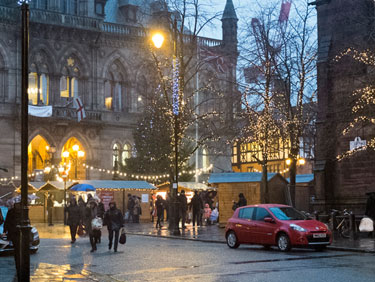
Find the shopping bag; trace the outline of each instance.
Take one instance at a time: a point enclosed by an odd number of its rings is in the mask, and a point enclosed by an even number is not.
[[[96,230],[100,230],[103,226],[103,220],[99,217],[97,217],[93,219],[91,223],[93,229]]]
[[[359,227],[359,231],[362,232],[373,232],[374,230],[374,224],[373,220],[367,217],[365,217],[361,219]]]
[[[81,237],[85,236],[84,228],[83,227],[81,223],[78,228],[77,234]]]
[[[125,229],[123,226],[120,230],[119,243],[121,244],[125,244],[126,242],[126,236]]]

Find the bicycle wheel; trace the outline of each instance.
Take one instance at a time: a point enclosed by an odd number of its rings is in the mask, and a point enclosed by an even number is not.
[[[350,228],[348,220],[345,220],[341,225],[339,229],[339,234],[340,232],[341,237],[346,238],[350,238]]]

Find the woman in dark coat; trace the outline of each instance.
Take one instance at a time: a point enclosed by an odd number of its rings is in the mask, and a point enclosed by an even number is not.
[[[108,232],[109,238],[109,251],[112,248],[113,236],[115,233],[114,246],[114,251],[117,252],[118,243],[119,239],[119,232],[121,228],[122,226],[123,228],[123,218],[122,214],[120,210],[116,208],[116,203],[112,201],[109,205],[109,210],[105,213],[104,220],[104,225],[107,225]]]
[[[161,220],[163,216],[164,206],[164,202],[161,196],[159,194],[155,203],[157,215],[157,219],[156,228],[160,228],[162,227],[161,222]]]
[[[96,230],[92,228],[92,220],[97,217],[97,204],[94,200],[90,200],[86,209],[86,231],[87,229],[89,235],[90,241],[92,247],[91,252],[93,252],[97,250],[96,243],[98,235],[98,231],[100,230]]]
[[[66,211],[68,215],[67,222],[70,228],[71,240],[71,244],[75,243],[76,239],[76,237],[77,229],[80,223],[81,219],[80,207],[78,206],[76,201],[74,197],[70,200],[70,204],[67,208]]]

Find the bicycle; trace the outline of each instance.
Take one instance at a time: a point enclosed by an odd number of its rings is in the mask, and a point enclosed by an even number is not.
[[[331,222],[332,223],[332,227],[334,231],[338,231],[341,237],[346,238],[350,238],[350,220],[349,218],[350,212],[347,211],[347,209],[345,209],[341,212],[337,210],[332,209],[331,212],[336,214],[336,216],[332,217],[335,219],[335,223]],[[341,216],[337,217],[337,214],[341,214]],[[329,220],[332,221],[332,218]]]

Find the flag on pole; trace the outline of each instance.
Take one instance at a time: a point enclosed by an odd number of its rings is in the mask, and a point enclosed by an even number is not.
[[[32,116],[41,117],[51,117],[52,115],[52,106],[40,106],[28,105],[28,114]]]
[[[75,107],[77,111],[77,115],[78,121],[79,122],[86,117],[86,116],[82,101],[81,100],[79,97],[74,97],[73,99],[74,107]]]
[[[228,58],[214,51],[208,47],[203,47],[202,45],[199,49],[199,56],[202,61],[212,65],[215,69],[217,71],[220,73],[226,73],[229,69],[231,66],[231,64]]]

